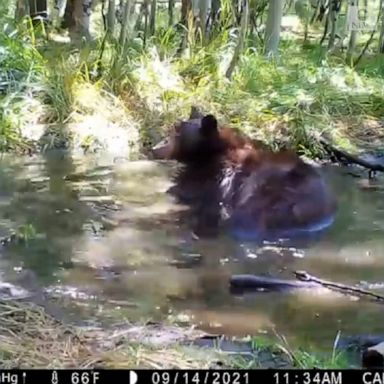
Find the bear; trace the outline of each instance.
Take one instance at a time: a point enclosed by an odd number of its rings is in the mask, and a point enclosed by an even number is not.
[[[175,176],[175,185],[168,191],[176,197],[179,202],[189,206],[196,220],[194,231],[199,235],[217,234],[221,227],[227,227],[236,238],[243,240],[272,241],[322,233],[331,226],[334,221],[337,207],[335,197],[320,171],[305,161],[295,152],[288,150],[272,151],[260,142],[250,138],[240,130],[224,126],[219,126],[217,118],[211,114],[203,115],[193,108],[189,119],[176,123],[167,137],[150,149],[155,160],[175,160],[183,165]]]

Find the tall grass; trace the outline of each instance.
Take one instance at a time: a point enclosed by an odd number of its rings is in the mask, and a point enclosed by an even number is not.
[[[33,111],[39,110],[39,106],[35,100],[39,95],[42,90],[43,80],[43,73],[45,68],[44,59],[33,44],[33,35],[27,35],[28,28],[26,23],[18,28],[9,22],[4,22],[0,31],[0,118],[1,140],[0,150],[9,149],[19,144],[19,129],[22,124],[29,120]]]
[[[153,120],[152,130],[171,120],[186,114],[191,104],[199,103],[208,111],[218,114],[224,121],[241,128],[251,135],[263,139],[273,147],[287,145],[312,155],[319,155],[320,148],[316,146],[318,134],[328,134],[342,145],[353,146],[355,137],[364,138],[369,122],[379,120],[383,113],[384,80],[382,76],[368,76],[363,69],[358,72],[335,59],[326,57],[323,52],[315,47],[311,50],[303,51],[301,45],[292,41],[285,45],[281,59],[277,61],[266,60],[257,50],[250,46],[241,57],[232,81],[228,81],[224,74],[233,51],[234,39],[229,30],[227,36],[222,36],[204,48],[197,44],[186,54],[180,57],[174,54],[172,41],[168,51],[161,44],[161,55],[156,44],[151,44],[145,52],[136,51],[130,55],[131,68],[137,68],[128,74],[122,73],[120,78],[129,77],[131,82],[127,83],[130,93],[135,95],[134,103],[140,104],[142,115],[149,115],[156,111],[157,120]],[[381,136],[383,132],[377,126],[377,135]]]
[[[357,70],[345,65],[337,56],[328,56],[320,46],[303,45],[295,40],[282,40],[280,59],[268,60],[260,53],[263,49],[257,39],[250,36],[230,82],[225,75],[237,41],[238,30],[229,28],[204,45],[196,35],[190,33],[187,38],[189,42],[188,49],[179,54],[180,34],[175,29],[164,26],[161,20],[168,15],[159,13],[158,21],[159,28],[145,46],[140,38],[133,36],[123,48],[112,40],[102,47],[101,43],[80,48],[38,40],[29,29],[16,28],[12,31],[0,31],[1,88],[1,136],[14,140],[17,136],[15,129],[25,124],[25,113],[30,120],[31,106],[36,105],[35,112],[41,114],[33,121],[67,123],[75,113],[87,113],[87,106],[75,102],[75,89],[86,82],[96,89],[118,97],[129,111],[131,116],[141,127],[141,139],[144,144],[157,139],[174,120],[186,116],[192,104],[200,104],[206,112],[215,113],[224,122],[240,128],[252,136],[263,140],[273,148],[289,146],[311,156],[322,155],[316,137],[325,133],[343,146],[355,149],[356,143],[370,145],[372,133],[381,138],[384,132],[378,122],[384,112],[384,81],[380,63],[365,58]],[[20,101],[24,101],[24,108],[20,107]]]

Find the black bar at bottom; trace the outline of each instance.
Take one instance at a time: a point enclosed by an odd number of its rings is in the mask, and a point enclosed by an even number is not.
[[[0,370],[0,384],[89,384],[191,384],[253,384],[257,382],[261,384],[360,384],[384,384],[384,370],[276,370],[272,369],[254,370],[142,370],[53,370],[46,370]]]

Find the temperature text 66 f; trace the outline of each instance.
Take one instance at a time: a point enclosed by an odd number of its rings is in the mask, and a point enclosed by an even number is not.
[[[71,378],[71,384],[97,384],[99,380],[99,372],[90,372],[86,371],[84,372],[76,372],[72,373]]]

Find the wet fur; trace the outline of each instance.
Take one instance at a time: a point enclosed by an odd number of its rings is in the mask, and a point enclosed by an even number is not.
[[[190,120],[179,125],[175,130],[176,134],[169,157],[185,164],[175,178],[175,185],[170,191],[181,203],[189,204],[196,219],[195,230],[201,234],[212,234],[217,232],[221,224],[228,224],[237,235],[262,239],[286,234],[313,231],[310,227],[319,223],[326,222],[322,226],[329,226],[336,208],[335,202],[322,177],[316,169],[303,161],[294,153],[289,151],[271,152],[239,131],[226,127],[219,129],[215,117],[208,115],[203,118]],[[183,142],[183,129],[187,126],[192,132],[194,127],[200,136],[191,141]]]

